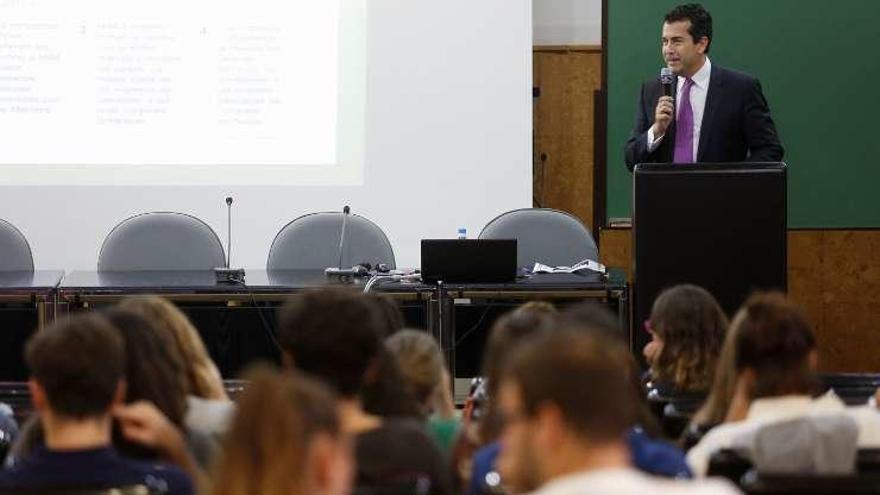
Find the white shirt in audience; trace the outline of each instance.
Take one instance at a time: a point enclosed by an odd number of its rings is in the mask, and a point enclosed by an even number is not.
[[[702,477],[706,475],[711,455],[722,449],[735,447],[737,438],[752,435],[762,426],[776,422],[812,415],[845,414],[853,418],[859,426],[858,446],[864,448],[873,448],[880,447],[880,412],[868,406],[847,407],[832,390],[824,395],[814,399],[808,396],[795,395],[758,399],[752,403],[744,420],[720,425],[709,431],[702,440],[687,453],[687,461],[695,476]]]
[[[627,495],[732,495],[740,493],[733,485],[724,480],[677,480],[653,477],[631,468],[621,468],[617,469],[592,470],[561,477],[550,481],[531,495],[603,495],[608,494]]]

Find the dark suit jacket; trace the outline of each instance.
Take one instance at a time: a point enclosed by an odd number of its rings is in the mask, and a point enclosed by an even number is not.
[[[782,160],[784,152],[759,81],[750,75],[712,64],[696,162],[778,162]],[[630,171],[637,163],[667,163],[672,161],[675,139],[674,120],[668,129],[660,145],[650,154],[647,150],[647,130],[653,125],[656,105],[664,90],[658,78],[642,84],[634,129],[625,147],[625,162]]]

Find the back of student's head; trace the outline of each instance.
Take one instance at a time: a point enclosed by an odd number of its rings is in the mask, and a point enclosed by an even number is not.
[[[284,306],[280,312],[279,341],[283,351],[295,368],[315,376],[327,383],[342,397],[355,397],[362,388],[367,370],[374,362],[382,344],[383,320],[372,300],[358,292],[340,289],[321,289],[303,293]]]
[[[812,329],[801,311],[780,293],[762,293],[754,295],[747,300],[736,315],[731,325],[736,337],[735,367],[738,373],[749,371],[754,379],[751,394],[752,398],[769,397],[792,394],[809,394],[815,391],[816,379],[814,372],[815,338]]]
[[[506,361],[513,350],[524,340],[533,335],[549,331],[554,325],[558,312],[552,304],[541,301],[532,301],[524,304],[498,318],[491,327],[487,341],[482,366],[482,372],[486,382],[487,399],[479,430],[482,441],[487,442],[493,441],[500,433],[499,416],[497,410],[497,398],[500,375]]]
[[[424,331],[410,330],[401,330],[385,340],[385,344],[389,351],[396,361],[409,390],[419,404],[426,404],[443,379],[444,368],[443,357],[439,346],[434,338]]]
[[[88,314],[71,316],[34,335],[27,344],[25,356],[32,377],[45,392],[50,408],[59,415],[76,418],[98,416],[108,412],[119,384],[124,379],[125,357],[122,340],[110,323],[100,315]]]
[[[329,389],[321,383],[295,372],[279,373],[259,368],[247,374],[248,386],[239,399],[235,416],[225,439],[223,454],[215,469],[213,495],[306,495],[309,489],[310,462],[314,462],[313,449],[316,439],[320,437],[335,443],[343,439],[333,397]],[[334,453],[339,457],[348,455],[344,450]]]
[[[382,323],[382,337],[383,339],[403,329],[405,325],[404,315],[398,302],[387,295],[374,292],[369,292],[363,296],[371,301]]]
[[[595,332],[586,332],[568,329],[561,329],[529,338],[517,348],[505,366],[502,376],[502,387],[509,383],[519,391],[524,416],[534,417],[540,408],[549,405],[558,408],[566,425],[575,436],[591,442],[604,442],[622,439],[625,432],[632,427],[636,419],[636,393],[632,386],[628,362],[629,352],[620,340]]]
[[[113,308],[102,312],[123,339],[126,358],[126,370],[125,374],[127,385],[125,402],[130,403],[142,400],[151,402],[175,425],[182,427],[186,410],[187,386],[182,359],[165,333],[158,329],[146,318],[136,313],[118,308]]]
[[[664,290],[655,300],[649,321],[651,330],[662,345],[651,365],[654,378],[660,383],[680,391],[706,390],[710,388],[728,324],[727,318],[715,298],[703,288],[689,284],[683,284]]]
[[[575,332],[590,335],[596,338],[607,339],[613,342],[616,347],[624,347],[628,345],[618,317],[606,306],[593,301],[587,301],[567,307],[560,315],[556,323],[557,330]],[[647,435],[652,436],[660,436],[660,427],[647,403],[646,397],[641,393],[642,387],[640,372],[638,364],[630,352],[621,358],[625,363],[630,387],[636,400],[636,416],[633,425],[638,425]]]
[[[209,356],[199,333],[184,313],[169,301],[160,297],[148,295],[127,297],[119,304],[120,308],[137,313],[151,321],[159,331],[167,333],[185,364],[184,373],[190,394],[198,397],[210,399],[221,399],[225,397],[221,379],[215,365]]]

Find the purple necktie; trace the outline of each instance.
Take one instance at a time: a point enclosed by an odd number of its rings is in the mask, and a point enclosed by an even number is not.
[[[690,99],[690,92],[693,85],[693,79],[687,78],[684,83],[680,102],[679,114],[676,125],[676,133],[673,163],[694,163],[693,148],[694,120],[693,111]]]

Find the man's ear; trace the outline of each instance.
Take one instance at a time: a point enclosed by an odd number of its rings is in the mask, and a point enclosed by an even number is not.
[[[112,407],[124,404],[127,392],[127,384],[124,379],[120,379],[117,383],[117,385],[113,395],[111,406]]]
[[[370,384],[375,383],[379,374],[380,366],[380,360],[377,358],[372,358],[364,374],[364,378],[363,382],[366,384]],[[391,359],[388,356],[387,359]]]
[[[48,400],[44,389],[34,378],[30,378],[27,383],[30,393],[33,406],[39,412],[45,411],[48,407]]]
[[[306,479],[307,487],[315,490],[320,493],[329,486],[333,484],[335,465],[335,459],[337,454],[334,442],[327,434],[317,434],[313,438],[309,446],[307,456],[308,457]]]
[[[535,422],[535,438],[540,442],[547,446],[558,445],[564,436],[566,426],[564,416],[561,409],[555,404],[548,402],[539,405],[533,418]]]
[[[818,353],[814,348],[808,355],[808,365],[810,370],[814,372],[818,369]]]
[[[704,36],[700,38],[700,40],[696,42],[697,48],[697,49],[700,54],[705,54],[707,49],[708,49],[709,43],[709,38],[705,36]]]
[[[284,370],[290,370],[294,369],[295,365],[294,359],[292,355],[287,350],[283,350],[281,358],[282,358],[282,366]]]

